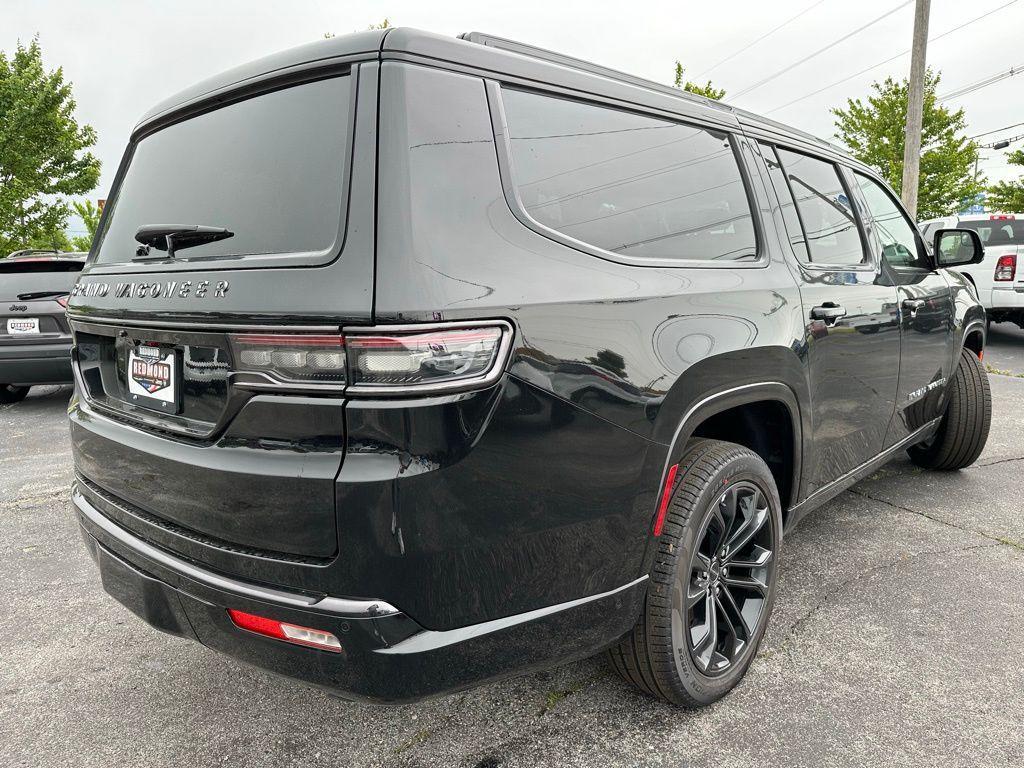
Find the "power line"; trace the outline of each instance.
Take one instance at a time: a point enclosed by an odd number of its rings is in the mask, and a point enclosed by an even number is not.
[[[987,145],[983,145],[979,148],[990,149],[995,149],[997,144],[1005,144],[1006,146],[1022,139],[1024,139],[1024,133],[1019,135],[999,140]]]
[[[911,4],[915,0],[906,0],[880,16],[805,57],[733,95],[733,98],[738,98],[756,89],[829,50],[872,26]]]
[[[826,0],[816,0],[818,1],[759,37],[750,43],[738,49],[726,57],[715,64],[699,73],[695,77],[699,78],[709,73],[715,69],[756,45],[768,37],[809,12],[823,3]]]
[[[763,113],[770,114],[800,102],[869,72],[904,56],[910,53],[910,48],[904,51],[823,87],[801,96]],[[927,42],[932,43],[969,26],[983,19],[988,19],[994,14],[1018,2],[1018,0],[1011,0],[994,9],[956,26],[932,38]]]
[[[1014,128],[1024,125],[1024,122],[1019,122],[1021,123],[1012,124],[999,129],[995,129],[977,134],[967,138],[972,139],[979,138],[983,136],[989,135],[993,133],[997,133]]]
[[[960,97],[974,92],[1002,80],[1021,73],[1024,69],[1024,65],[1019,65],[1014,67],[1012,66],[1008,71],[996,74],[967,85],[938,97],[938,101],[945,101]]]

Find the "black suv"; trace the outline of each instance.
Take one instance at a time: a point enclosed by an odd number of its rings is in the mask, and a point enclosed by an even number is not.
[[[71,384],[70,352],[73,337],[64,314],[69,295],[85,263],[85,253],[61,253],[56,251],[22,250],[0,260],[0,404],[12,404],[25,398],[33,384]]]
[[[773,607],[781,536],[806,514],[904,449],[922,466],[952,470],[975,461],[986,440],[991,406],[981,357],[986,317],[963,278],[941,268],[982,256],[976,233],[942,230],[928,246],[878,175],[823,141],[736,109],[567,57],[473,32],[457,40],[404,28],[337,37],[279,54],[215,77],[155,107],[135,129],[85,270],[71,300],[76,388],[70,411],[76,473],[72,502],[107,591],[151,624],[255,664],[356,698],[392,702],[448,691],[608,650],[616,670],[642,690],[682,705],[706,705],[736,685],[753,657]]]

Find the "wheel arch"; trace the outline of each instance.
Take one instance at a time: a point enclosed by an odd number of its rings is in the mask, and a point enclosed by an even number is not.
[[[692,404],[683,414],[672,438],[662,474],[662,488],[669,468],[678,462],[690,438],[699,437],[727,440],[751,449],[765,460],[776,479],[782,505],[781,515],[797,501],[802,473],[803,443],[802,415],[797,395],[789,385],[779,381],[765,381],[744,384],[709,394]],[[780,425],[760,420],[758,416],[770,415],[774,418],[783,415],[784,430],[781,439],[785,449],[781,458],[770,452],[779,447],[778,432],[773,436],[777,438],[773,443],[771,429]],[[735,416],[736,424],[728,426],[726,416]]]
[[[969,349],[977,355],[979,359],[983,358],[983,353],[987,338],[987,330],[985,322],[978,320],[974,320],[965,325],[962,337],[962,348]]]

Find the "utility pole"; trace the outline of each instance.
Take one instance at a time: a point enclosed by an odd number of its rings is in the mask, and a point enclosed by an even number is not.
[[[930,8],[930,0],[917,0],[916,2],[908,93],[907,115],[905,130],[904,160],[902,182],[902,200],[910,215],[916,219],[917,209],[923,109],[924,85],[926,66],[926,54]]]

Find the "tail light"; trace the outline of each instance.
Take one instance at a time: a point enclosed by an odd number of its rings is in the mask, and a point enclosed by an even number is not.
[[[63,296],[55,297],[55,301],[61,306],[66,309],[68,305],[68,302],[70,297],[68,294]]]
[[[344,385],[346,360],[344,338],[339,335],[268,334],[234,335],[232,341],[237,372],[262,379],[270,386],[286,385],[311,386],[318,388]]]
[[[238,627],[245,630],[293,644],[305,646],[336,653],[342,653],[343,649],[337,637],[329,632],[279,621],[229,608],[228,613],[233,623]]]
[[[482,324],[453,326],[410,326],[351,330],[342,335],[282,334],[249,334],[232,336],[236,382],[249,388],[335,390],[354,395],[414,394],[474,388],[490,384],[500,376],[511,344],[511,325],[502,321],[490,321]]]
[[[1015,277],[1016,265],[1016,254],[1000,256],[995,267],[994,281],[1013,281]]]

